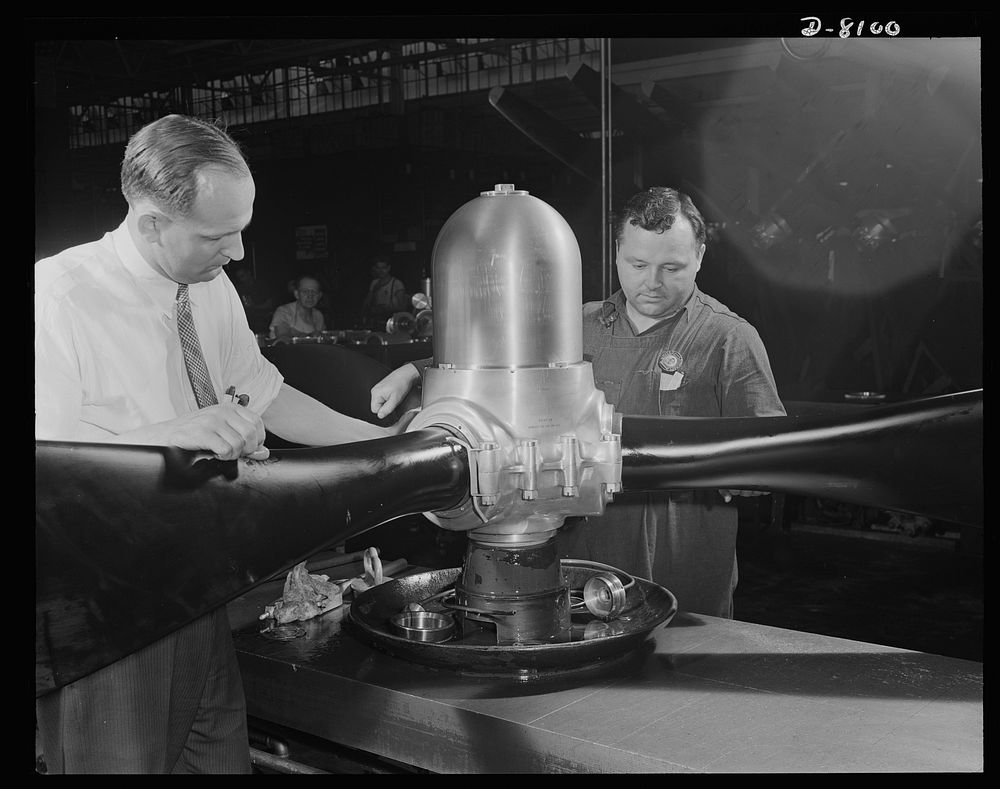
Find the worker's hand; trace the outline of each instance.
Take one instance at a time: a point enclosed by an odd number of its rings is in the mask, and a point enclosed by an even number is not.
[[[405,364],[390,373],[371,388],[371,411],[381,419],[392,413],[404,399],[415,383],[419,380],[420,374],[416,367],[411,364]]]
[[[389,425],[386,429],[389,435],[396,435],[404,433],[419,411],[417,408],[406,411],[395,424]]]
[[[722,489],[718,490],[725,503],[731,502],[734,496],[749,497],[754,497],[758,496],[769,495],[769,491],[747,490]]]
[[[269,451],[263,444],[266,434],[262,419],[256,412],[234,403],[223,403],[204,408],[177,418],[166,423],[167,433],[165,445],[184,449],[209,451],[222,460],[231,460],[245,456],[256,461],[268,458]]]

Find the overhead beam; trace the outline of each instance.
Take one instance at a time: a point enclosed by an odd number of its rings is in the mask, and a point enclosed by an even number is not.
[[[666,124],[627,91],[611,83],[609,94],[612,127],[625,133],[641,150],[631,152],[636,171],[628,180],[635,186],[641,188],[645,182],[643,175],[646,171],[653,171],[657,180],[680,186],[698,178],[692,170],[693,164],[698,161],[698,151],[682,133],[683,129],[678,124]],[[591,105],[597,108],[601,108],[601,74],[580,60],[566,66],[566,77]]]
[[[642,142],[649,143],[662,144],[664,136],[670,131],[660,120],[631,96],[627,91],[612,83],[610,91],[612,119],[617,127],[625,129]],[[575,61],[566,66],[566,76],[570,81],[595,108],[601,108],[601,75],[594,69],[581,61]]]
[[[539,108],[505,88],[497,87],[489,92],[489,102],[497,111],[531,140],[576,172],[592,181],[600,181],[599,153],[582,137]]]
[[[696,129],[698,117],[697,111],[686,101],[675,93],[653,81],[647,80],[641,84],[641,90],[644,95],[663,109],[669,119],[689,129]]]

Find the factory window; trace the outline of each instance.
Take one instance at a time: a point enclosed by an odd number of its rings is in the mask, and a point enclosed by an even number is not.
[[[447,45],[429,40],[394,44],[389,39],[376,49],[319,59],[307,66],[294,65],[209,81],[198,86],[184,85],[163,91],[151,91],[138,96],[123,96],[102,106],[75,106],[70,109],[70,148],[79,148],[123,143],[143,124],[174,111],[210,119],[221,119],[228,125],[242,125],[380,106],[400,108],[402,102],[560,78],[568,61],[578,59],[596,68],[599,64],[599,38],[526,39],[513,42],[470,38],[451,40]]]

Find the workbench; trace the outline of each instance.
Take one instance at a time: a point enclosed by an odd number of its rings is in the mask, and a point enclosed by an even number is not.
[[[394,658],[366,643],[347,615],[348,604],[302,624],[306,634],[291,641],[272,640],[260,634],[263,607],[281,596],[282,581],[264,583],[228,606],[250,716],[343,747],[431,773],[531,773],[978,772],[983,770],[983,667],[981,663],[755,624],[680,612],[666,625],[656,628],[642,647],[602,665],[535,678],[467,676]]]

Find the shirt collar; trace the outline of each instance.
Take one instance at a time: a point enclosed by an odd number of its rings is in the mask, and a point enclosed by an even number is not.
[[[690,320],[690,312],[701,293],[696,284],[691,295],[682,307],[676,313],[663,319],[640,334],[645,334],[659,327],[665,321],[677,318],[678,322]],[[611,308],[627,319],[626,304],[626,299],[622,290],[618,290],[608,299],[604,301],[605,308]],[[626,320],[624,324],[632,328],[631,321]]]
[[[130,234],[125,220],[112,233],[112,238],[117,255],[142,291],[166,314],[172,314],[176,298],[178,284],[157,271],[143,258]]]

